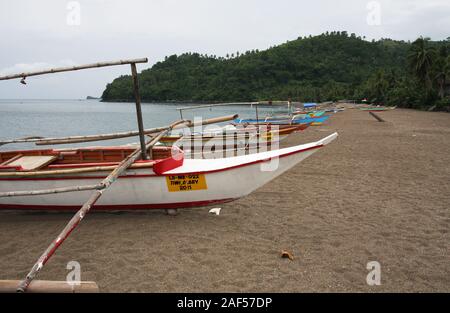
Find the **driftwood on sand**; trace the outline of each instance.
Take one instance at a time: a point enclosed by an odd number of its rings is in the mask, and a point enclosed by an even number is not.
[[[383,119],[378,115],[373,112],[369,112],[369,114],[375,118],[377,120],[379,121],[377,122],[385,122],[385,120]]]
[[[98,285],[94,282],[88,281],[69,283],[65,281],[51,281],[35,280],[28,285],[27,293],[98,293],[99,289]],[[0,293],[17,293],[17,287],[20,282],[19,280],[0,280]]]

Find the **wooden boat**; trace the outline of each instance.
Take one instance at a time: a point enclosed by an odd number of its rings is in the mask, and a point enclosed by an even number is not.
[[[92,209],[99,210],[128,210],[162,208],[162,209],[192,207],[227,202],[247,195],[288,170],[338,137],[337,132],[319,141],[287,148],[234,157],[210,160],[200,159],[184,159],[182,151],[177,148],[153,147],[152,154],[154,160],[142,160],[134,162],[118,180],[106,190]],[[121,161],[135,149],[128,147],[93,147],[68,150],[36,150],[1,152],[0,193],[0,209],[63,210],[78,210],[91,192],[81,191],[74,193],[38,194],[49,189],[61,189],[73,186],[88,186],[104,178]],[[34,196],[19,196],[9,197],[8,192],[15,190],[34,190]]]
[[[297,111],[293,113],[293,116],[296,118],[316,118],[320,117],[326,113],[326,111],[313,111],[309,112],[301,111]]]
[[[373,107],[371,108],[360,108],[361,111],[378,112],[379,111],[387,111],[396,109],[396,107]]]
[[[261,121],[257,123],[256,122],[252,123],[245,123],[239,124],[241,123],[235,123],[233,120],[232,124],[235,125],[239,125],[237,126],[243,125],[247,127],[253,127],[251,126],[257,127],[255,126],[262,127],[273,127],[271,126],[277,127],[280,129],[293,127],[293,126],[297,127],[297,131],[302,131],[306,129],[311,125],[309,124],[295,124],[297,125],[279,123],[272,125],[272,123],[270,122],[261,122]]]
[[[185,136],[181,134],[179,135],[175,135],[165,136],[160,139],[159,144],[166,146],[170,146],[175,145],[183,150],[187,149],[191,150],[195,147],[200,147],[207,146],[215,149],[220,147],[222,149],[237,147],[242,146],[246,147],[250,145],[270,145],[284,139],[292,133],[303,129],[303,126],[294,125],[271,127],[271,125],[263,125],[259,126],[249,125],[250,126],[231,129],[226,129],[222,132],[203,133],[199,135],[195,134]]]
[[[288,119],[272,119],[268,120],[250,119],[235,119],[234,122],[236,124],[242,124],[263,123],[270,123],[271,125],[286,124],[309,124],[314,122],[317,123],[322,123],[326,121],[329,117],[330,116],[320,116],[322,117],[312,118],[306,118],[294,119],[296,118]]]
[[[327,112],[323,111],[315,111],[307,112],[301,111],[297,111],[290,114],[279,115],[271,116],[264,118],[264,121],[278,120],[283,119],[297,119],[314,118],[318,118],[325,114]]]
[[[154,147],[157,142],[177,127],[195,127],[196,123],[182,119],[167,126],[151,129],[144,129],[136,63],[147,63],[147,58],[141,58],[50,69],[31,72],[0,76],[0,80],[19,79],[24,83],[27,77],[55,73],[126,64],[130,65],[135,101],[140,143],[139,147],[99,147],[74,149],[9,151],[0,153],[0,209],[69,210],[77,210],[74,215],[41,255],[23,280],[5,281],[0,282],[0,289],[4,286],[8,290],[14,289],[18,292],[38,290],[37,285],[43,286],[40,291],[60,290],[67,286],[51,282],[39,282],[34,279],[58,249],[92,209],[101,210],[127,210],[161,208],[172,209],[205,205],[230,201],[248,194],[285,172],[321,148],[337,138],[337,132],[316,142],[283,149],[221,159],[184,159],[183,151],[176,147]],[[44,144],[62,144],[103,140],[136,136],[136,131],[121,133],[63,137],[59,138],[27,137],[3,141],[0,145],[23,142],[32,142]],[[230,120],[234,116],[208,120],[208,124],[221,121]],[[147,143],[145,135],[158,133]]]

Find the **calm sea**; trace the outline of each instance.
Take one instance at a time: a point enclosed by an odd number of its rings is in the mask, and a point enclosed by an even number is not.
[[[96,134],[135,130],[137,127],[134,103],[104,103],[97,100],[0,100],[0,140],[32,136],[58,137],[63,136]],[[171,122],[180,119],[178,108],[187,104],[163,104],[153,103],[151,104],[142,104],[144,124],[145,128],[149,128],[167,125]],[[182,116],[186,119],[192,119],[196,117],[209,118],[238,113],[241,118],[255,118],[255,109],[247,105],[235,105],[185,111]],[[126,144],[139,141],[135,138],[126,138],[122,139],[87,143],[69,146],[104,145]],[[275,114],[288,112],[286,107],[258,106],[259,117]],[[37,148],[32,144],[11,144],[0,146],[0,150],[24,149]],[[59,145],[58,147],[67,147],[70,145]],[[37,146],[41,148],[46,146]]]

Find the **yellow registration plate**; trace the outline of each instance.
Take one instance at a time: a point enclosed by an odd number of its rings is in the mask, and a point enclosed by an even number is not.
[[[207,188],[206,180],[204,174],[197,174],[195,175],[178,175],[166,176],[166,181],[169,192],[191,191],[196,190],[206,190]]]

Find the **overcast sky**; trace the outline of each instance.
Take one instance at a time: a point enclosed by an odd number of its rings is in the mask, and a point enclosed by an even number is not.
[[[386,38],[413,40],[421,35],[430,37],[435,40],[441,40],[450,36],[450,0],[381,0],[377,1],[355,0],[338,1],[334,0],[167,0],[82,0],[76,1],[54,0],[0,0],[0,75],[46,68],[53,66],[62,66],[128,58],[149,57],[149,64],[139,66],[140,70],[148,67],[166,56],[190,51],[218,55],[254,49],[264,49],[302,36],[313,35],[335,30],[346,31],[372,39]],[[100,96],[106,84],[121,74],[130,74],[129,66],[117,67],[51,75],[29,78],[26,86],[15,81],[0,81],[0,98],[84,98],[88,95]]]

